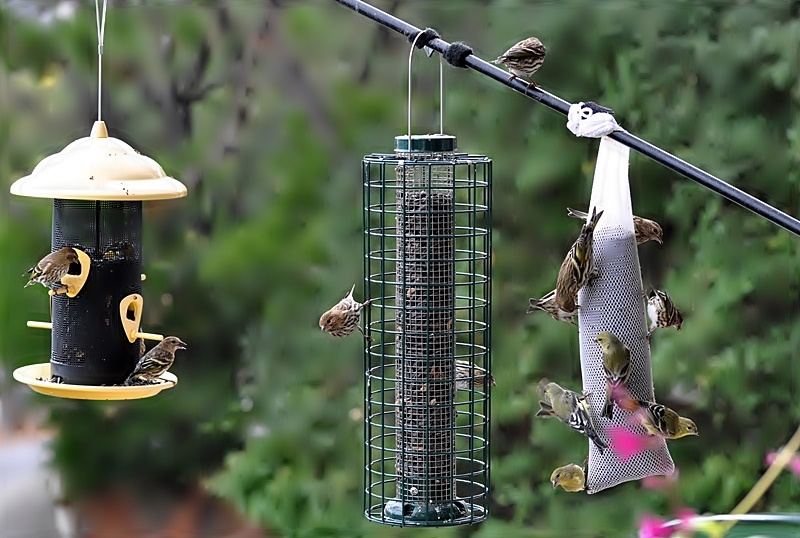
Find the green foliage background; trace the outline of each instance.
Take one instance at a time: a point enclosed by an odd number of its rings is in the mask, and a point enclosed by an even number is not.
[[[445,130],[458,136],[459,148],[494,158],[494,349],[492,518],[478,528],[407,532],[367,523],[361,513],[361,344],[358,338],[331,341],[316,328],[318,315],[361,277],[360,157],[370,152],[391,150],[394,135],[405,132],[407,42],[328,0],[193,2],[118,2],[111,3],[106,30],[103,117],[111,130],[186,183],[190,194],[185,200],[145,203],[146,329],[180,336],[192,346],[174,368],[182,383],[158,398],[120,405],[40,399],[60,427],[55,455],[77,493],[112,487],[185,487],[201,480],[278,536],[470,536],[592,537],[631,534],[640,513],[668,513],[665,495],[628,484],[592,497],[554,493],[547,479],[554,466],[584,459],[586,443],[558,424],[533,420],[536,380],[545,375],[576,387],[580,379],[576,331],[543,315],[524,316],[528,298],[552,289],[558,265],[576,230],[564,207],[587,205],[598,142],[574,138],[565,128],[565,118],[471,71],[446,68]],[[569,101],[593,100],[614,108],[623,127],[796,216],[800,211],[800,2],[787,0],[672,2],[633,0],[532,2],[522,0],[396,1],[375,3],[420,26],[434,26],[448,40],[464,40],[487,60],[532,33],[546,42],[549,57],[535,81]],[[669,445],[680,472],[680,495],[695,511],[729,511],[762,472],[764,455],[785,441],[800,421],[798,299],[800,288],[797,238],[637,154],[631,155],[633,210],[664,225],[666,243],[640,247],[644,282],[666,289],[685,313],[684,329],[654,336],[653,367],[657,398],[697,420],[702,436]],[[48,334],[25,328],[25,319],[47,319],[45,295],[22,289],[21,273],[48,251],[51,205],[43,200],[11,198],[7,186],[74,138],[86,136],[96,115],[96,42],[93,3],[79,1],[74,15],[60,18],[52,3],[28,1],[0,6],[0,179],[0,281],[0,359],[10,367],[47,360]],[[437,129],[437,60],[415,56],[414,132]],[[758,507],[759,511],[798,511],[799,482],[786,473]]]

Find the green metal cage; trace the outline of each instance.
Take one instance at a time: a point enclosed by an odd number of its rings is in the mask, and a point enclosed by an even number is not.
[[[372,154],[363,159],[364,241],[365,295],[373,301],[366,313],[365,326],[374,340],[365,349],[365,516],[370,520],[390,525],[411,526],[442,526],[478,523],[487,517],[489,507],[491,356],[491,160],[484,156],[456,153],[456,137],[443,135],[396,136],[394,154]]]

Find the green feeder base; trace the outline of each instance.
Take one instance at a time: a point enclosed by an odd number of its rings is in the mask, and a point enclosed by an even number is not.
[[[469,519],[470,511],[466,503],[461,501],[432,503],[427,504],[418,502],[404,502],[395,500],[387,502],[384,508],[384,515],[389,524],[422,526],[429,525],[435,525],[442,522],[460,523],[462,519]]]

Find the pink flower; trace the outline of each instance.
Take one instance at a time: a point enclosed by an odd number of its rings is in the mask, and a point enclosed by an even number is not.
[[[641,482],[644,488],[650,490],[664,490],[672,488],[677,483],[679,474],[677,468],[672,474],[664,476],[665,475],[652,475],[644,477]]]
[[[792,456],[792,457],[786,467],[789,470],[797,477],[800,478],[800,457],[796,454]],[[778,453],[776,452],[771,452],[766,455],[765,461],[767,465],[772,465],[777,457]]]
[[[681,531],[686,531],[691,530],[691,522],[697,515],[694,511],[688,508],[684,508],[677,511],[676,515],[679,520],[680,518],[680,523],[677,529]]]
[[[626,462],[638,454],[652,447],[654,441],[648,436],[642,435],[634,433],[616,425],[612,425],[607,429],[611,442],[612,450],[616,453],[622,462]]]
[[[667,522],[667,521],[656,516],[650,515],[646,515],[640,520],[639,533],[639,538],[669,538],[673,533],[673,529],[664,526]]]

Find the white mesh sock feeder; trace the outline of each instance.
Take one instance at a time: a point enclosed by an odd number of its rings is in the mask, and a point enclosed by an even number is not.
[[[78,249],[90,266],[80,268],[86,279],[68,293],[52,295],[52,322],[28,322],[31,327],[52,329],[50,363],[19,368],[14,377],[40,392],[70,398],[95,399],[125,399],[151,395],[175,383],[174,375],[167,373],[173,383],[164,386],[130,387],[111,387],[123,382],[133,369],[139,357],[139,338],[161,340],[161,335],[139,332],[143,302],[141,294],[142,271],[142,201],[183,197],[188,192],[182,183],[167,176],[158,164],[119,139],[109,137],[104,122],[97,121],[90,136],[74,141],[60,152],[43,160],[30,175],[16,181],[10,188],[14,195],[53,199],[52,251],[68,246]],[[63,384],[36,379],[58,377]]]
[[[364,210],[365,295],[373,304],[365,313],[365,323],[374,341],[365,351],[365,516],[372,521],[393,525],[439,526],[476,523],[485,519],[488,510],[490,382],[481,383],[490,376],[491,234],[489,227],[491,198],[491,161],[484,156],[456,154],[455,137],[444,135],[417,136],[396,138],[395,154],[371,154],[363,160]]]
[[[634,232],[628,174],[629,148],[604,136],[601,141],[594,178],[589,213],[594,207],[604,212],[594,231],[594,256],[599,275],[592,285],[585,285],[578,294],[581,361],[584,391],[592,395],[588,398],[599,435],[611,447],[608,428],[614,426],[644,435],[644,428],[631,423],[632,413],[614,405],[612,421],[600,416],[606,384],[602,363],[601,349],[594,340],[599,331],[607,331],[616,335],[631,350],[631,375],[627,385],[631,395],[640,400],[655,401],[646,324],[640,265]],[[602,456],[590,441],[587,483],[589,493],[594,493],[627,481],[636,480],[652,475],[666,475],[674,472],[674,464],[663,439],[653,438],[653,444],[647,449],[623,461],[613,450],[606,450]]]

